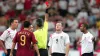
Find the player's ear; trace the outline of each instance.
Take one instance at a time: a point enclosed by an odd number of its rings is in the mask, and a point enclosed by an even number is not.
[[[31,26],[29,26],[28,29],[31,29]]]
[[[36,25],[36,29],[38,29],[38,25]]]

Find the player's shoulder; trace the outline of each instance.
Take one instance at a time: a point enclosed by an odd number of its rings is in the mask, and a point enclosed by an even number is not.
[[[4,32],[8,32],[7,28],[5,31],[4,29]]]
[[[38,32],[38,30],[37,30],[32,33],[34,33]]]
[[[6,33],[10,33],[11,29],[10,31],[10,28],[7,29],[3,32]]]
[[[29,32],[28,33],[32,34],[34,33],[28,30],[25,32]]]
[[[38,33],[38,30],[37,30],[33,32],[35,35]]]
[[[87,35],[92,35],[91,32],[88,31]]]
[[[55,34],[57,33],[54,33],[50,34],[50,36],[51,38],[57,35]]]
[[[8,32],[12,30],[9,28],[7,29],[3,32]]]
[[[87,33],[91,36],[93,36],[91,32]]]
[[[51,34],[52,36],[57,34],[55,32]]]
[[[28,30],[21,30],[17,32],[25,32],[33,34],[34,33]]]
[[[22,32],[22,30],[18,31],[17,32],[17,33]]]
[[[62,31],[62,35],[67,36],[69,36],[67,33],[63,32]]]

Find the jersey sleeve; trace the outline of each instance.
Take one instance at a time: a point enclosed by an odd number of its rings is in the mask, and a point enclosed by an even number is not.
[[[17,40],[18,36],[18,33],[16,33],[15,38],[14,36],[13,42],[16,43],[18,42],[18,38]]]
[[[8,35],[8,31],[6,31],[8,30],[4,31],[2,35],[0,36],[0,40],[5,41]]]
[[[49,41],[48,46],[51,47],[52,45],[52,34],[49,38]]]
[[[45,21],[44,22],[43,30],[48,30],[48,23],[49,22]]]
[[[65,45],[69,43],[70,43],[69,35],[67,34],[65,34]]]
[[[35,36],[33,32],[32,34],[32,40],[33,44],[37,44],[37,39],[36,41]]]

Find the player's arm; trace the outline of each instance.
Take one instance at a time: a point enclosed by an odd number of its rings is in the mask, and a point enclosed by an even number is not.
[[[32,33],[32,43],[34,47],[34,49],[35,49],[38,56],[40,56],[39,50],[38,49],[37,42],[35,38],[34,33]]]
[[[80,38],[79,39],[77,43],[79,45],[81,43],[82,37]]]
[[[48,45],[49,47],[49,55],[53,54],[52,53],[52,47],[51,49],[52,45],[52,41],[53,43],[52,39],[52,35],[51,34]]]
[[[68,56],[68,55],[70,48],[70,44],[68,44],[70,43],[66,44],[66,56]]]
[[[5,54],[7,54],[7,50],[4,45],[2,40],[0,40],[0,45],[3,49]]]
[[[15,47],[16,44],[13,42],[10,54],[10,56],[13,56],[13,51]]]
[[[53,48],[49,47],[49,55],[53,54],[52,53],[52,49]]]
[[[35,50],[36,50],[38,56],[40,56],[40,55],[37,44],[35,44],[33,45]]]
[[[10,52],[10,56],[13,56],[13,51],[17,42],[17,40],[18,32],[17,32],[13,40],[13,42],[12,47]]]
[[[3,42],[5,41],[8,35],[8,31],[6,29],[0,37],[0,45],[3,49],[6,54],[7,54],[7,51],[5,46]]]
[[[66,51],[66,56],[68,56],[70,48],[70,42],[69,37],[70,36],[66,35],[65,39]]]

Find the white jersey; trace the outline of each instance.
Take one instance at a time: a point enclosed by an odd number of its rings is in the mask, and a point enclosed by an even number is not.
[[[93,48],[93,43],[92,39],[94,38],[92,34],[89,32],[87,33],[82,35],[81,46],[82,47],[81,50],[82,54],[86,53],[90,53],[93,52],[94,46]]]
[[[59,33],[53,33],[50,38],[50,40],[48,46],[52,49],[52,53],[64,53],[65,55],[66,51],[66,44],[70,43],[69,37],[68,34],[67,34],[63,32]]]
[[[11,30],[13,29],[9,28],[8,29],[4,31],[2,35],[0,36],[0,40],[4,41],[5,43],[6,50],[7,49],[11,49],[12,47],[13,42],[12,41],[14,38],[17,32],[16,30]],[[15,49],[17,49],[16,46]]]

